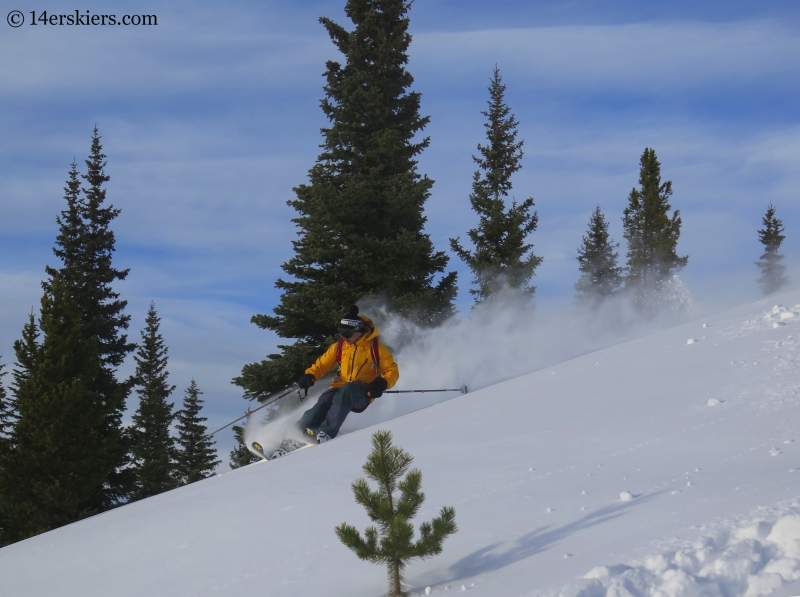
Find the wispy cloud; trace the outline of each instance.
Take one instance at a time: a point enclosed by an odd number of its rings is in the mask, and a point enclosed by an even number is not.
[[[421,72],[435,71],[449,80],[460,79],[463,83],[471,75],[484,72],[496,62],[506,69],[524,73],[528,83],[579,88],[622,85],[639,92],[674,92],[687,86],[746,85],[753,79],[773,79],[773,84],[780,85],[782,81],[773,77],[794,72],[800,64],[800,35],[795,29],[773,21],[727,23],[723,24],[688,22],[561,26],[518,29],[510,28],[486,30],[418,34],[412,53]]]
[[[213,11],[199,7],[183,10],[158,3],[135,7],[136,14],[149,13],[159,16],[159,26],[143,27],[82,27],[24,26],[17,30],[6,31],[0,42],[0,53],[15,59],[0,62],[0,98],[31,97],[57,92],[65,99],[84,97],[87,93],[99,97],[151,98],[175,93],[188,94],[211,90],[244,91],[267,87],[281,89],[316,85],[317,81],[308,75],[318,73],[331,44],[325,37],[311,34],[313,22],[307,31],[281,31],[279,26],[269,27],[269,14],[254,16],[245,12],[246,7],[231,5],[224,10]],[[93,14],[110,13],[108,5],[94,5]],[[117,6],[114,11],[124,14]]]

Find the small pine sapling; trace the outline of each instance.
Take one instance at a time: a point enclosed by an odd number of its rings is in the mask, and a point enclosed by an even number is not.
[[[351,485],[357,502],[365,508],[369,517],[377,526],[367,527],[363,538],[355,527],[344,523],[336,527],[336,533],[343,544],[355,552],[359,558],[370,562],[387,565],[389,585],[388,597],[404,597],[403,572],[412,558],[425,559],[441,553],[444,539],[458,530],[455,521],[455,510],[451,507],[442,507],[439,516],[420,525],[420,538],[414,542],[414,527],[410,521],[417,513],[425,498],[421,490],[422,472],[417,469],[408,470],[414,458],[402,449],[392,445],[392,436],[390,431],[378,431],[372,435],[373,450],[362,468],[367,476],[378,484],[378,491],[372,491],[366,480],[361,477]],[[398,489],[401,495],[394,495]],[[400,479],[407,472],[405,479]]]

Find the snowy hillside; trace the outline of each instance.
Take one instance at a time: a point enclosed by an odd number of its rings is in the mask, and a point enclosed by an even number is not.
[[[395,442],[415,456],[427,498],[416,523],[432,518],[442,505],[455,505],[459,532],[445,542],[443,555],[411,565],[407,575],[413,594],[445,595],[462,590],[475,597],[561,594],[566,597],[716,595],[800,595],[800,547],[800,290],[601,350],[379,424],[394,433]],[[345,520],[363,530],[369,521],[351,496],[350,483],[361,475],[373,428],[351,430],[334,441],[273,462],[256,464],[110,512],[0,550],[0,595],[17,596],[318,596],[378,597],[385,591],[385,570],[359,560],[335,538],[333,527]]]

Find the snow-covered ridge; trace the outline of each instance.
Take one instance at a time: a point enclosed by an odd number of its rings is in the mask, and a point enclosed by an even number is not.
[[[359,560],[338,542],[332,529],[345,520],[361,530],[370,523],[351,495],[350,483],[360,475],[374,428],[391,429],[396,443],[414,455],[427,499],[416,522],[431,519],[443,505],[454,505],[459,532],[446,541],[442,555],[410,566],[406,574],[413,595],[446,595],[463,590],[473,597],[555,596],[574,597],[671,597],[700,595],[735,597],[798,595],[800,504],[800,290],[578,357],[361,430],[354,425],[336,440],[268,463],[259,463],[96,516],[0,550],[0,595],[157,596],[162,597],[263,595],[377,597],[385,592],[385,570]],[[433,356],[430,367],[443,367]]]

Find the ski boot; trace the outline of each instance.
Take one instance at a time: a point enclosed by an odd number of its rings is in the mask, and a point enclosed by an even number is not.
[[[316,437],[317,443],[317,444],[321,444],[331,440],[332,438],[327,435],[324,431],[319,431]]]

